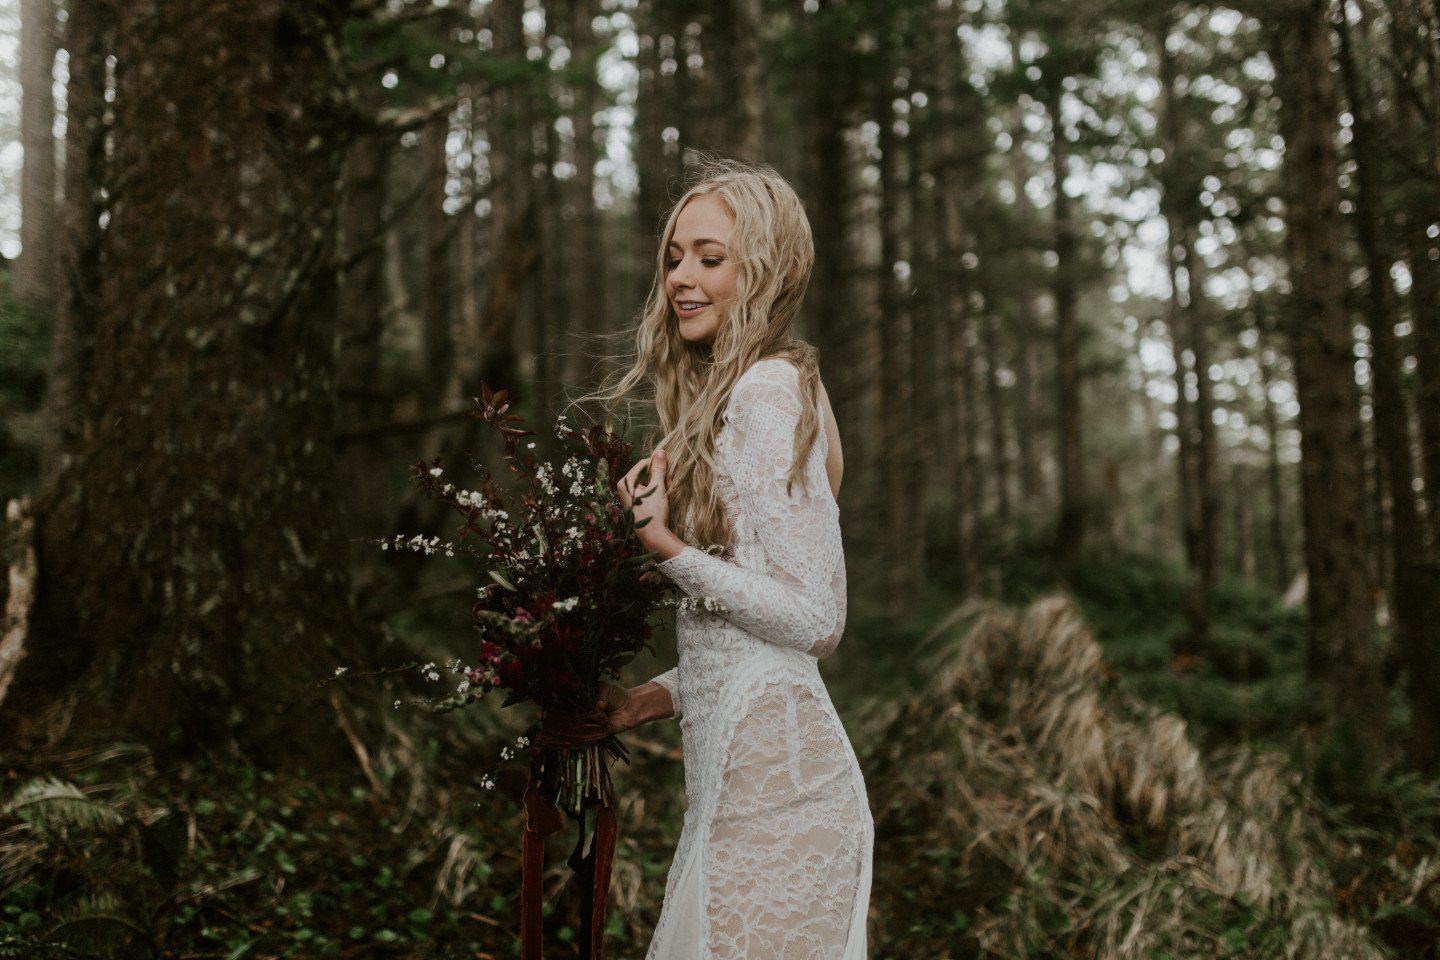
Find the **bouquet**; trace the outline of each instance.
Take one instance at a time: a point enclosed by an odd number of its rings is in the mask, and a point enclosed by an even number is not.
[[[569,453],[559,467],[535,454],[534,434],[511,412],[506,392],[483,387],[477,410],[467,414],[499,431],[518,500],[482,466],[477,489],[462,489],[448,479],[439,457],[411,467],[417,486],[457,510],[461,520],[454,549],[468,550],[476,559],[481,581],[471,612],[479,638],[478,664],[451,666],[463,679],[440,708],[461,707],[503,690],[505,707],[531,700],[540,709],[538,722],[521,742],[531,748],[531,781],[526,793],[525,888],[521,898],[525,956],[539,956],[539,886],[544,836],[562,826],[559,810],[580,823],[580,838],[571,866],[594,877],[592,909],[586,912],[582,941],[592,938],[597,958],[615,832],[608,762],[628,756],[596,704],[603,684],[647,646],[652,633],[650,617],[667,589],[637,537],[633,510],[621,507],[614,487],[632,466],[632,445],[598,424],[582,432],[557,419],[555,434]],[[590,855],[584,855],[586,809],[600,811]],[[395,546],[435,551],[439,540],[396,537]]]

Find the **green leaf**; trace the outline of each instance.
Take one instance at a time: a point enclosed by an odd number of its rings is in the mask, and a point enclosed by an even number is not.
[[[511,592],[518,592],[516,587],[498,571],[494,570],[489,570],[489,577],[497,584],[503,588]]]
[[[32,824],[41,825],[51,821],[71,826],[93,828],[118,826],[126,821],[124,815],[109,804],[91,798],[74,785],[57,779],[35,779],[19,787],[2,810]]]

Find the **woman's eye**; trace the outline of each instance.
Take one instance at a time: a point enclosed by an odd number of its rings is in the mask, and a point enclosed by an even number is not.
[[[665,261],[665,267],[668,272],[672,271],[678,267],[680,261],[676,259],[669,259]]]
[[[708,267],[713,267],[721,265],[724,261],[724,258],[712,257],[707,258],[702,258],[702,264]]]

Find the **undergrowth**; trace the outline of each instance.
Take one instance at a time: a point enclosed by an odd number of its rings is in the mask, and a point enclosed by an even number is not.
[[[879,832],[870,934],[875,960],[959,957],[1281,957],[1303,955],[1301,936],[1346,936],[1365,946],[1348,955],[1436,958],[1440,784],[1391,770],[1378,784],[1341,794],[1318,781],[1311,734],[1323,702],[1303,681],[1304,620],[1261,592],[1229,584],[1216,596],[1211,646],[1177,659],[1183,576],[1153,558],[1106,554],[1066,572],[1025,557],[1007,558],[1000,582],[1008,604],[1027,603],[1061,583],[1097,642],[1089,647],[1067,626],[1066,657],[1048,667],[993,660],[1009,646],[992,636],[984,673],[968,653],[975,610],[957,617],[955,597],[937,589],[900,619],[868,605],[857,588],[846,642],[822,668],[863,764]],[[160,768],[138,747],[110,744],[59,750],[43,739],[0,747],[0,957],[515,957],[524,769],[497,759],[518,719],[477,710],[436,718],[401,711],[372,755],[373,781],[201,758]],[[684,806],[676,725],[658,724],[632,734],[634,766],[619,770],[620,828],[607,954],[620,959],[642,956],[656,918]],[[389,623],[415,650],[440,655],[457,631],[453,598],[438,589]],[[557,839],[548,860],[547,957],[573,956],[579,907],[563,884],[571,836]],[[634,683],[673,662],[673,642],[661,639],[658,659],[635,667]],[[1267,881],[1245,872],[1246,864],[1270,863]],[[1046,686],[1046,674],[1063,680],[1063,697]],[[484,773],[496,774],[496,790],[479,787]],[[970,673],[943,673],[959,657]]]

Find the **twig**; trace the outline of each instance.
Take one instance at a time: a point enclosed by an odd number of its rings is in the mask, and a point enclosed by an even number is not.
[[[367,749],[357,736],[349,719],[342,707],[337,693],[331,692],[330,700],[336,712],[338,725],[349,741],[358,759],[362,769],[375,794],[379,795],[382,791],[382,787],[372,768]]]

